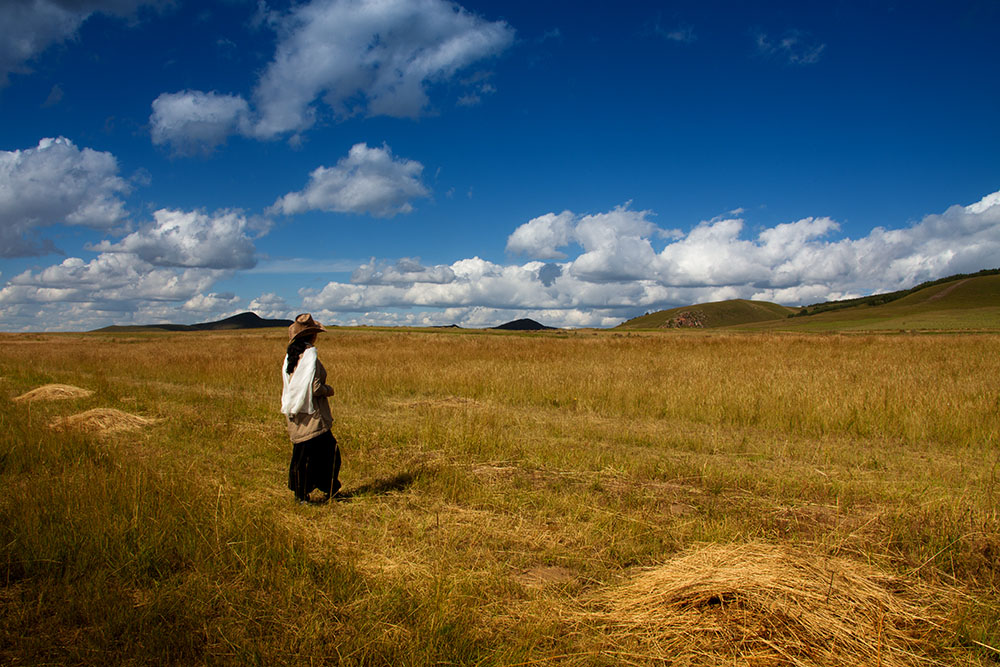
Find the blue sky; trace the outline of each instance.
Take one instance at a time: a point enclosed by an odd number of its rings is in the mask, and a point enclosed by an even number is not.
[[[598,3],[582,12],[580,2],[446,2],[442,0],[317,0],[298,2],[107,0],[15,0],[0,4],[0,330],[87,330],[111,324],[210,321],[250,309],[265,317],[291,317],[306,310],[330,324],[491,326],[524,316],[555,326],[611,326],[646,311],[727,298],[753,298],[795,305],[897,289],[950,274],[1000,267],[1000,2]]]

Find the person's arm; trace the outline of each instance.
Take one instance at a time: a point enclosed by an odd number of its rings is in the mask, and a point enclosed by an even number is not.
[[[329,397],[334,395],[334,389],[332,386],[322,383],[318,373],[313,377],[312,392],[314,397]]]

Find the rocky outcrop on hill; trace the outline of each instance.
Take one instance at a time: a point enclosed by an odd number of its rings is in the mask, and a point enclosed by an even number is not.
[[[662,325],[665,328],[704,328],[707,317],[703,311],[684,311],[680,313],[675,317],[668,320]]]

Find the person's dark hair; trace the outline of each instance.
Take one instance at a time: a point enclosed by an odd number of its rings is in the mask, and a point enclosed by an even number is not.
[[[290,374],[294,372],[302,353],[315,338],[315,336],[302,336],[294,339],[288,346],[286,352],[288,360],[286,369],[286,373]]]

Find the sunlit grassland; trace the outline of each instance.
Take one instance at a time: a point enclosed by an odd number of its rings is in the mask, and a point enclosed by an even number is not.
[[[326,505],[299,506],[285,487],[289,448],[278,410],[284,332],[0,336],[0,568],[0,662],[298,663],[312,659],[349,664],[645,664],[642,654],[614,652],[598,627],[574,620],[590,599],[693,544],[760,542],[807,546],[819,556],[846,556],[915,582],[939,586],[950,620],[936,641],[946,660],[987,665],[1000,645],[1000,336],[548,332],[532,335],[343,329],[321,336],[318,350],[337,392],[333,401],[347,500]],[[141,431],[89,434],[48,429],[55,417],[106,406],[160,420]],[[47,382],[91,388],[93,396],[67,401],[12,403],[10,399]]]

